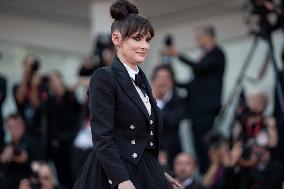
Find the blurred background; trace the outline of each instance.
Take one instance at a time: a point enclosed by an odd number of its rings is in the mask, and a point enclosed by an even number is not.
[[[191,178],[195,178],[199,188],[284,188],[282,173],[278,168],[284,163],[283,146],[283,119],[284,111],[282,59],[283,43],[283,1],[267,0],[132,0],[138,7],[141,14],[151,21],[155,30],[155,36],[151,42],[151,52],[142,67],[151,83],[159,106],[166,116],[170,117],[165,128],[164,142],[159,160],[161,164],[187,188],[192,183],[184,182]],[[89,119],[87,94],[89,77],[96,68],[111,64],[115,51],[110,38],[110,27],[112,23],[108,8],[115,1],[105,0],[0,0],[0,95],[1,133],[0,188],[42,188],[47,189],[56,187],[71,188],[78,172],[92,146]],[[209,66],[205,73],[176,57],[176,52],[190,58],[200,65],[212,49],[204,50],[201,43],[204,36],[214,39],[214,46],[219,46],[225,57],[220,87],[221,91],[215,99],[211,97],[217,89],[211,81],[216,79],[209,74],[217,71]],[[197,93],[191,93],[195,88],[190,85],[200,79],[200,74],[205,88]],[[216,110],[212,111],[204,102],[205,98],[214,101],[220,101]],[[164,89],[166,95],[169,90],[179,97],[173,100],[161,97]],[[273,180],[271,185],[264,185],[261,178],[268,178],[268,174]],[[237,178],[243,179],[245,174],[251,176],[239,186]],[[161,70],[174,75],[168,79],[163,77]],[[201,106],[200,112],[192,110],[194,102],[196,107]],[[278,172],[279,178],[270,175]],[[199,122],[208,118],[208,123]],[[205,97],[195,99],[194,95]],[[209,62],[215,58],[209,57]],[[227,157],[226,161],[220,157]],[[232,163],[229,159],[235,159]],[[171,102],[169,106],[164,105]],[[45,176],[49,181],[44,180]]]

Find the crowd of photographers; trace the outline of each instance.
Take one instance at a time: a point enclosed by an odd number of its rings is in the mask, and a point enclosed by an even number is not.
[[[256,89],[244,93],[239,99],[229,137],[225,137],[220,131],[213,127],[215,118],[220,113],[223,85],[223,79],[226,63],[226,56],[222,49],[217,43],[215,29],[211,26],[205,26],[196,29],[196,36],[197,42],[202,52],[200,58],[193,60],[178,51],[169,37],[166,42],[166,47],[162,54],[161,63],[152,71],[151,82],[153,93],[164,119],[164,130],[161,136],[161,149],[159,157],[160,164],[182,184],[182,189],[274,189],[284,189],[284,116],[278,101],[283,97],[275,92],[274,112],[269,116],[264,114],[269,102],[266,93]],[[41,65],[40,58],[35,55],[28,55],[23,60],[23,65],[22,79],[11,89],[7,87],[7,82],[4,77],[0,76],[0,189],[48,189],[71,188],[79,170],[93,146],[92,141],[88,104],[88,86],[89,78],[93,71],[100,67],[110,65],[115,54],[115,50],[107,35],[100,35],[96,43],[94,54],[84,60],[78,73],[78,81],[72,86],[66,86],[59,70],[53,70],[44,75],[40,73]],[[179,132],[180,123],[184,120],[190,120],[195,154],[188,154],[183,152]],[[189,83],[180,83],[176,81],[173,65],[177,60],[185,64],[193,71],[194,77]],[[12,90],[17,111],[9,115],[4,119],[1,112],[1,107],[6,98],[7,90]],[[273,29],[283,27],[282,6],[276,6],[270,1],[258,1],[267,11],[274,12],[278,15],[278,20]],[[284,93],[284,71],[279,71],[278,78],[281,84],[281,88]],[[78,100],[78,90],[81,86],[84,91],[83,100]],[[186,91],[186,95],[179,91]]]

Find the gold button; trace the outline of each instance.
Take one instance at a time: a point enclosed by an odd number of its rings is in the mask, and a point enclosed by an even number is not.
[[[109,184],[112,184],[112,180],[108,179],[110,180],[108,180]]]
[[[135,144],[135,140],[133,140],[132,139],[131,144]]]
[[[153,142],[150,142],[150,146],[153,146],[154,145]]]

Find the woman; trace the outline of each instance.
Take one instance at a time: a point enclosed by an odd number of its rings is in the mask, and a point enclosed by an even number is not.
[[[87,159],[74,188],[87,189],[108,189],[112,188],[125,189],[171,189],[171,185],[180,186],[176,181],[162,171],[157,159],[159,148],[159,136],[161,125],[159,112],[155,100],[152,96],[150,86],[143,72],[137,65],[143,62],[145,59],[150,47],[149,42],[154,35],[154,31],[150,22],[144,17],[140,15],[136,6],[125,0],[118,0],[111,6],[110,11],[111,15],[114,20],[111,29],[112,39],[117,51],[117,56],[110,67],[101,68],[95,71],[92,76],[89,87],[89,98],[92,133],[94,145],[94,149]]]

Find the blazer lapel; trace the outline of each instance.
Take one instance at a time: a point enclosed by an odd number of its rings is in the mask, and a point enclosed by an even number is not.
[[[147,119],[149,119],[149,115],[147,110],[139,95],[134,86],[128,73],[126,69],[117,57],[113,60],[112,66],[116,71],[117,78],[120,85],[127,95],[142,112]]]

